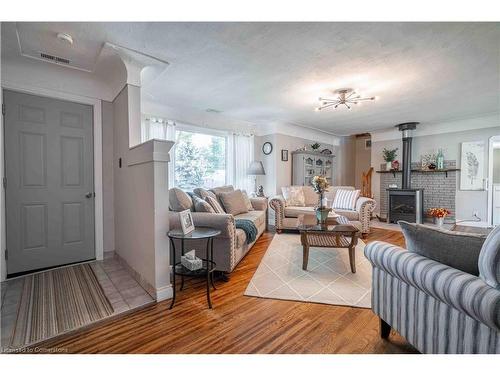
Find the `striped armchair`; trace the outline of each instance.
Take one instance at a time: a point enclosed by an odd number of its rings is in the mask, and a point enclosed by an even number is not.
[[[423,353],[500,353],[500,227],[497,227],[488,237],[484,243],[479,256],[480,277],[469,274],[393,245],[382,242],[372,242],[365,247],[365,255],[373,265],[372,284],[372,309],[380,318],[381,338],[388,338],[391,327],[398,331],[411,344]]]

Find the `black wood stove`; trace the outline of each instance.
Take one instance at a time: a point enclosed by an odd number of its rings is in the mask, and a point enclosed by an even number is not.
[[[402,139],[403,145],[402,154],[402,189],[394,188],[387,189],[388,195],[388,216],[387,221],[390,223],[396,223],[400,220],[416,223],[423,223],[423,189],[411,189],[411,155],[412,139],[411,132],[415,129],[418,122],[409,122],[396,125],[402,133]]]

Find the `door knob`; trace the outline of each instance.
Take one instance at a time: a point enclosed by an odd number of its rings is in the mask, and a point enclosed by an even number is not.
[[[93,193],[91,192],[89,192],[85,194],[85,197],[89,199],[93,197]]]

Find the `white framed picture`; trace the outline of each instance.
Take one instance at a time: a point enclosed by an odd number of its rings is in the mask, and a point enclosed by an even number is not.
[[[463,142],[461,145],[461,155],[460,190],[484,190],[484,174],[485,152],[485,141],[475,141],[473,142]]]
[[[191,233],[195,228],[192,216],[190,209],[182,211],[178,214],[180,215],[180,220],[183,233],[186,234]]]

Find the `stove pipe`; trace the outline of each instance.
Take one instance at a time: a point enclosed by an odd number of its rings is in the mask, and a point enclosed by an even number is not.
[[[411,159],[412,137],[412,129],[413,131],[420,122],[408,122],[395,125],[402,133],[402,144],[403,142],[402,151],[402,189],[411,189]]]

